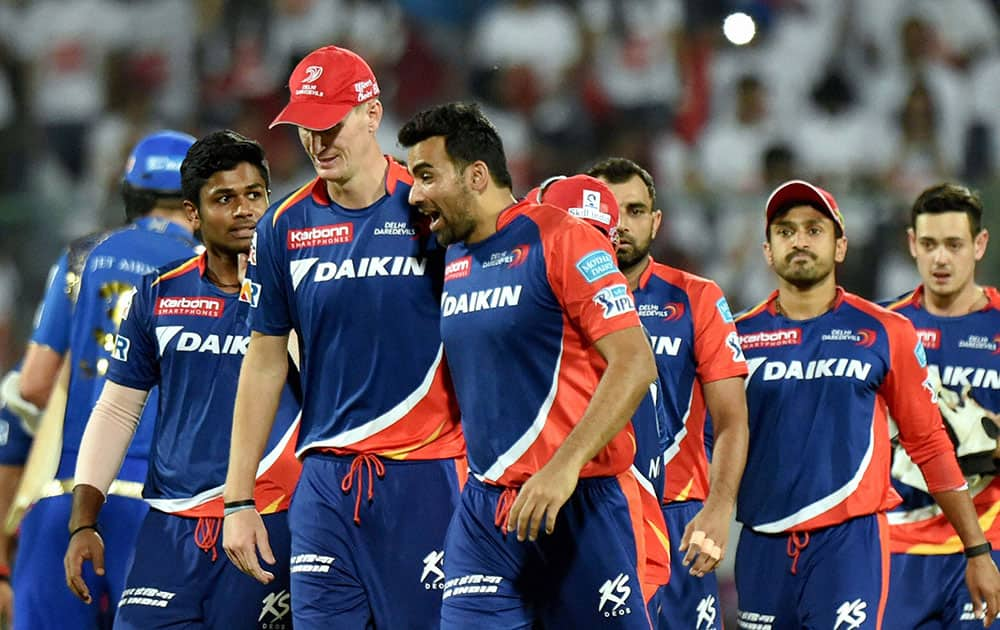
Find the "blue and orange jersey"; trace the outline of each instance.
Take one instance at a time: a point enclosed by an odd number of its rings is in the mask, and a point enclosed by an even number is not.
[[[789,320],[776,308],[777,291],[761,304],[737,318],[737,327],[749,370],[747,389],[750,437],[748,458],[738,497],[737,520],[762,533],[804,531],[838,524],[855,517],[882,512],[898,505],[900,498],[890,485],[891,447],[887,411],[898,421],[901,442],[917,464],[940,462],[941,478],[955,490],[964,484],[950,442],[932,398],[927,374],[925,352],[911,323],[905,318],[838,288],[834,304],[824,314],[808,320]]]
[[[223,292],[204,277],[205,253],[167,265],[146,277],[125,309],[108,376],[109,381],[140,390],[160,389],[154,423],[154,438],[149,460],[149,472],[143,491],[144,498],[157,510],[188,516],[222,517],[223,509],[221,495],[227,469],[234,405],[240,368],[249,342],[248,297]],[[294,388],[298,373],[290,366],[290,383],[284,386],[275,420],[257,476],[255,497],[264,512],[286,509],[298,478],[299,464],[294,453],[294,440],[298,425],[299,402]]]
[[[73,304],[67,337],[72,361],[64,426],[61,460],[56,474],[59,479],[73,478],[78,451],[86,423],[103,387],[126,298],[144,275],[171,261],[192,256],[198,244],[193,235],[182,226],[160,218],[146,217],[110,233],[94,237],[97,242],[76,252],[71,246],[63,287],[68,287]],[[156,406],[155,391],[148,404],[118,478],[130,481],[142,481],[146,476],[146,463],[152,438],[152,419]],[[49,344],[53,336],[42,337],[42,330],[52,312],[47,301],[41,312],[41,322],[34,341]],[[54,287],[47,295],[57,292]]]
[[[457,408],[447,372],[441,340],[439,307],[444,253],[431,236],[426,219],[407,201],[413,178],[388,156],[384,196],[365,209],[346,209],[329,199],[324,180],[316,179],[273,206],[259,221],[249,261],[247,291],[254,296],[250,318],[252,330],[267,335],[284,335],[294,328],[299,336],[304,402],[297,452],[321,449],[345,453],[372,453],[392,458],[429,459],[458,457],[465,453]]]
[[[1000,293],[993,287],[983,288],[988,300],[984,308],[961,316],[947,317],[931,315],[923,305],[923,286],[887,304],[888,308],[907,317],[913,324],[925,348],[933,383],[938,387],[937,400],[943,414],[954,413],[972,414],[972,420],[978,423],[986,415],[1000,413]],[[893,478],[893,485],[903,498],[903,504],[889,515],[892,552],[926,555],[961,553],[963,545],[954,529],[938,508],[929,493]],[[1000,477],[992,475],[967,477],[982,529],[995,549],[1000,547]]]
[[[747,367],[739,343],[733,316],[721,289],[714,282],[651,260],[647,268],[640,277],[635,296],[638,313],[643,324],[650,334],[657,365],[667,423],[663,457],[665,476],[664,503],[687,500],[704,500],[708,494],[709,477],[706,438],[707,411],[702,385],[722,379],[747,376]]]
[[[441,330],[459,403],[467,445],[470,471],[486,483],[517,487],[546,464],[583,415],[607,364],[592,345],[607,334],[640,325],[627,283],[618,270],[607,237],[557,207],[523,201],[505,210],[498,220],[497,233],[473,245],[453,244],[448,249],[441,306]],[[618,475],[632,467],[635,448],[631,424],[608,443],[581,471],[581,477]]]

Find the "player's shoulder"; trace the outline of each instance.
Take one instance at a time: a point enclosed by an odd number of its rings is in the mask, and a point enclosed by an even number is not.
[[[775,291],[765,299],[757,304],[746,309],[736,314],[734,320],[737,326],[748,325],[755,320],[761,318],[769,316],[771,312],[770,306],[779,294]]]
[[[196,255],[177,259],[160,266],[154,271],[144,277],[144,285],[151,287],[160,287],[160,290],[172,282],[179,278],[185,277],[189,274],[195,272],[200,272],[205,254],[201,253]]]
[[[902,314],[889,309],[879,304],[852,293],[844,292],[843,297],[844,303],[881,324],[889,334],[898,334],[908,330],[913,331],[913,326],[910,320]]]
[[[115,230],[100,230],[75,239],[69,243],[65,251],[67,271],[78,274],[82,272],[87,258],[93,251],[113,234]]]
[[[921,288],[917,288],[888,299],[878,301],[877,304],[891,311],[900,311],[908,307],[914,306],[919,304]]]
[[[304,212],[304,203],[311,198],[314,188],[318,185],[319,179],[313,178],[298,188],[288,193],[272,204],[260,219],[258,224],[270,228],[279,228],[283,218],[286,222],[289,217],[295,216],[297,212]]]
[[[709,278],[659,262],[655,260],[650,260],[651,274],[659,279],[679,288],[690,296],[693,301],[703,295],[722,296],[722,291],[718,284]]]

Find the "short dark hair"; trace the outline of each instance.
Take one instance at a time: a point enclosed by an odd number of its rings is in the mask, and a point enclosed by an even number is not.
[[[621,157],[609,157],[590,167],[585,174],[597,178],[602,179],[613,184],[621,184],[625,183],[635,176],[639,177],[645,185],[650,198],[652,211],[656,209],[656,193],[653,179],[649,172],[632,160]]]
[[[241,163],[246,162],[257,168],[264,181],[266,188],[270,189],[270,180],[269,169],[263,149],[259,143],[231,130],[223,130],[210,133],[197,141],[189,149],[181,166],[182,198],[199,208],[201,190],[207,180],[217,172],[232,170]]]
[[[138,188],[127,182],[122,182],[121,192],[127,223],[145,216],[158,207],[182,210],[182,198],[175,194],[171,195],[147,189]]]
[[[512,179],[508,169],[506,157],[501,139],[495,127],[474,103],[454,102],[424,110],[413,116],[398,132],[398,141],[405,149],[434,136],[443,136],[446,152],[453,163],[462,171],[473,162],[480,161],[485,163],[495,184],[503,188],[512,188]]]
[[[910,226],[915,229],[917,217],[922,214],[937,214],[949,212],[964,212],[968,217],[973,238],[981,231],[983,209],[981,199],[977,193],[964,186],[955,183],[945,182],[926,189],[916,199],[911,209],[911,217]]]

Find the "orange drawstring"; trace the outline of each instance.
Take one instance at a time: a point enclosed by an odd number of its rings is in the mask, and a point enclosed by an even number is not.
[[[787,555],[792,558],[791,574],[797,575],[797,563],[801,553],[808,545],[810,541],[810,537],[808,532],[803,533],[802,539],[800,541],[798,532],[790,532],[787,543]]]
[[[517,489],[513,488],[505,488],[501,493],[498,499],[495,514],[495,525],[501,528],[502,534],[505,535],[508,533],[508,525],[507,523],[510,511],[517,497]]]
[[[216,517],[199,517],[194,533],[194,537],[196,544],[199,548],[207,553],[211,551],[213,563],[218,557],[216,545],[221,530],[223,519]]]
[[[360,525],[360,508],[364,482],[364,472],[362,466],[366,467],[368,475],[368,499],[370,503],[373,499],[374,488],[373,484],[374,478],[373,473],[379,478],[383,478],[385,473],[385,466],[376,455],[369,453],[363,453],[357,455],[352,461],[350,470],[342,479],[341,487],[344,493],[349,493],[353,486],[355,473],[357,474],[358,482],[358,489],[354,517],[354,523]]]

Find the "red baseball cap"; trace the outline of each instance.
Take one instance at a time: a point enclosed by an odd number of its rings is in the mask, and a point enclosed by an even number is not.
[[[291,124],[317,131],[325,130],[336,126],[356,106],[378,97],[380,90],[371,68],[361,57],[352,51],[334,46],[326,46],[313,51],[300,61],[291,74],[288,83],[290,94],[289,103],[270,124],[269,129],[281,124]]]
[[[534,199],[540,203],[546,203],[566,210],[571,214],[598,228],[608,235],[613,235],[619,223],[620,211],[616,198],[610,189],[604,182],[588,175],[579,174],[569,177],[549,178],[536,191],[529,192],[529,199],[534,192]]]
[[[845,224],[843,216],[832,194],[825,190],[803,180],[790,180],[778,186],[771,194],[766,204],[766,227],[770,225],[775,213],[791,204],[800,203],[815,207],[829,216],[840,229],[841,233],[845,233]]]

